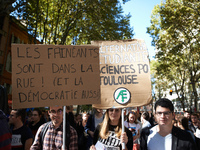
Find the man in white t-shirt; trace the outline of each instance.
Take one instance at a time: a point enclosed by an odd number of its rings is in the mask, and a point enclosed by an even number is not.
[[[171,101],[165,98],[159,99],[161,100],[156,101],[154,109],[155,109],[155,118],[158,124],[158,125],[155,126],[151,128],[145,128],[141,131],[140,142],[140,150],[190,150],[197,150],[196,144],[194,142],[190,134],[187,132],[177,127],[173,126],[172,120],[175,114],[174,113],[174,107]]]

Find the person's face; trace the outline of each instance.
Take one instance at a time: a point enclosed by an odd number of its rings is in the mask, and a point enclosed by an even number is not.
[[[172,125],[172,120],[174,116],[174,113],[169,110],[171,109],[159,106],[157,106],[155,114],[156,119],[157,123],[161,126]]]
[[[197,116],[193,116],[192,114],[191,119],[192,123],[197,123],[198,121],[198,117]]]
[[[37,111],[33,111],[32,114],[31,120],[34,122],[38,122],[40,119],[40,117]]]
[[[130,112],[129,117],[128,118],[130,123],[134,123],[134,122],[136,118],[135,114]]]
[[[111,122],[118,123],[119,120],[121,115],[121,109],[117,108],[118,109],[108,109],[108,115]]]
[[[186,112],[184,115],[184,117],[188,118],[189,120],[190,118],[190,113]]]
[[[103,110],[101,109],[96,109],[96,112],[99,113],[103,113]]]
[[[18,111],[12,110],[9,117],[9,123],[12,124],[13,124],[17,121],[18,117],[16,116],[16,112]]]
[[[88,120],[88,115],[87,114],[83,114],[82,119],[86,121]]]
[[[50,107],[49,113],[50,117],[50,118],[52,121],[54,125],[60,125],[58,124],[62,123],[63,119],[63,111],[62,107],[58,106],[54,106],[56,107]]]

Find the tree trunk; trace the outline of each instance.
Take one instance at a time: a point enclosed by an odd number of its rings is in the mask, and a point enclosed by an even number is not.
[[[39,5],[39,0],[37,0],[37,4],[36,15],[36,24],[35,31],[34,40],[34,44],[36,44],[36,40],[37,32],[38,18],[38,11],[39,7],[38,9]]]

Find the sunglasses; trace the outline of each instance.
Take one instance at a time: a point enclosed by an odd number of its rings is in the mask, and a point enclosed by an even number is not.
[[[128,112],[131,114],[134,114],[135,116],[136,113],[132,111]]]
[[[120,109],[111,109],[113,108],[109,109],[109,112],[114,112],[114,111],[118,113],[119,111],[120,113]]]

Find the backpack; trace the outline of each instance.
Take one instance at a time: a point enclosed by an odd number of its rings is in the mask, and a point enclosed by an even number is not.
[[[40,133],[40,140],[41,150],[43,149],[43,143],[45,135],[51,122],[52,121],[50,121],[46,123],[42,129]],[[70,126],[68,122],[66,122],[66,135],[65,142],[67,149],[68,150],[69,150],[70,138]]]

